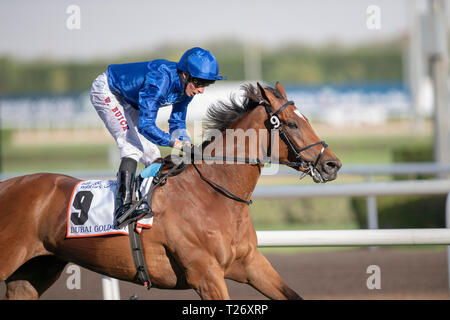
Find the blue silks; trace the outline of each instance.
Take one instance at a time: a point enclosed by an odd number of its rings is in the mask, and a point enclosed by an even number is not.
[[[187,107],[193,98],[185,94],[183,88],[177,69],[176,63],[161,59],[148,62],[144,62],[110,65],[108,68],[108,82],[112,92],[136,109],[140,110],[138,129],[141,134],[149,140],[158,145],[163,146],[169,146],[173,143],[172,139],[179,139],[179,136],[171,137],[172,133],[180,128],[182,133],[186,128],[186,119]],[[169,133],[164,132],[156,126],[156,120],[159,108],[171,104],[173,105],[171,114],[169,120]]]

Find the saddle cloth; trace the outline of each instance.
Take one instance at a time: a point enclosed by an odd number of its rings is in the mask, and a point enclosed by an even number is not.
[[[74,187],[67,211],[67,229],[66,238],[88,237],[119,234],[123,234],[128,235],[128,225],[122,228],[117,230],[113,228],[114,222],[114,208],[115,192],[117,180],[85,180],[80,182]],[[153,217],[145,216],[137,222],[136,227],[139,234],[143,228],[152,228]],[[141,185],[140,191],[143,196],[148,193],[153,177],[145,178]]]

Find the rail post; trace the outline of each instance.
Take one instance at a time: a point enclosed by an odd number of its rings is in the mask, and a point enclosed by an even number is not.
[[[104,275],[102,275],[102,286],[103,300],[120,300],[120,293],[119,284],[118,280]]]
[[[367,218],[367,223],[368,229],[378,229],[378,219],[377,204],[375,195],[368,195],[366,198]],[[368,183],[369,182],[373,182],[373,178],[372,175],[368,175],[366,179]]]

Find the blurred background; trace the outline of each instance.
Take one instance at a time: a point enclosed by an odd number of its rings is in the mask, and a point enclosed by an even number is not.
[[[188,126],[192,133],[196,121],[200,121],[211,103],[229,98],[230,94],[238,94],[241,84],[260,81],[272,86],[278,80],[286,87],[288,96],[311,121],[316,131],[343,162],[343,172],[334,183],[414,179],[447,178],[446,173],[424,175],[411,172],[405,175],[380,174],[369,178],[362,169],[358,175],[344,169],[353,165],[368,170],[373,166],[412,162],[449,164],[448,49],[448,2],[441,0],[389,0],[253,1],[184,1],[180,0],[148,1],[86,0],[54,1],[48,0],[30,1],[0,1],[0,176],[4,178],[41,171],[66,173],[79,177],[114,177],[118,166],[118,155],[114,142],[89,101],[89,91],[93,80],[111,64],[165,58],[176,62],[186,49],[197,45],[211,50],[220,62],[220,74],[228,76],[228,80],[217,83],[195,98],[189,107]],[[339,198],[258,200],[251,207],[253,219],[257,230],[316,229],[367,229],[367,198],[337,197]],[[377,228],[445,228],[445,196],[394,196],[377,198],[378,217]],[[261,176],[260,185],[309,184],[308,178],[298,182],[298,175]],[[164,108],[158,116],[160,128],[166,128],[170,108]],[[442,246],[426,247],[441,253]],[[201,136],[194,136],[194,142],[201,143]],[[170,151],[162,148],[162,154]]]

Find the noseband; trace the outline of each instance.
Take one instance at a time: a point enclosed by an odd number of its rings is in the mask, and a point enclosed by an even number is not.
[[[317,168],[317,165],[324,151],[329,146],[323,141],[317,142],[302,148],[298,148],[291,140],[281,126],[282,122],[278,116],[287,106],[295,104],[293,101],[288,101],[279,108],[276,112],[272,112],[272,106],[263,100],[258,103],[264,107],[268,117],[268,121],[266,121],[266,126],[268,126],[269,131],[278,130],[281,138],[288,148],[289,152],[295,156],[296,161],[290,162],[279,161],[279,163],[300,168],[303,172],[299,179],[303,179],[307,174],[319,180],[321,182],[325,182],[325,180],[320,172]],[[317,156],[314,162],[305,160],[300,153],[317,145],[322,145],[322,148],[320,152]],[[268,155],[272,154],[269,146]]]

